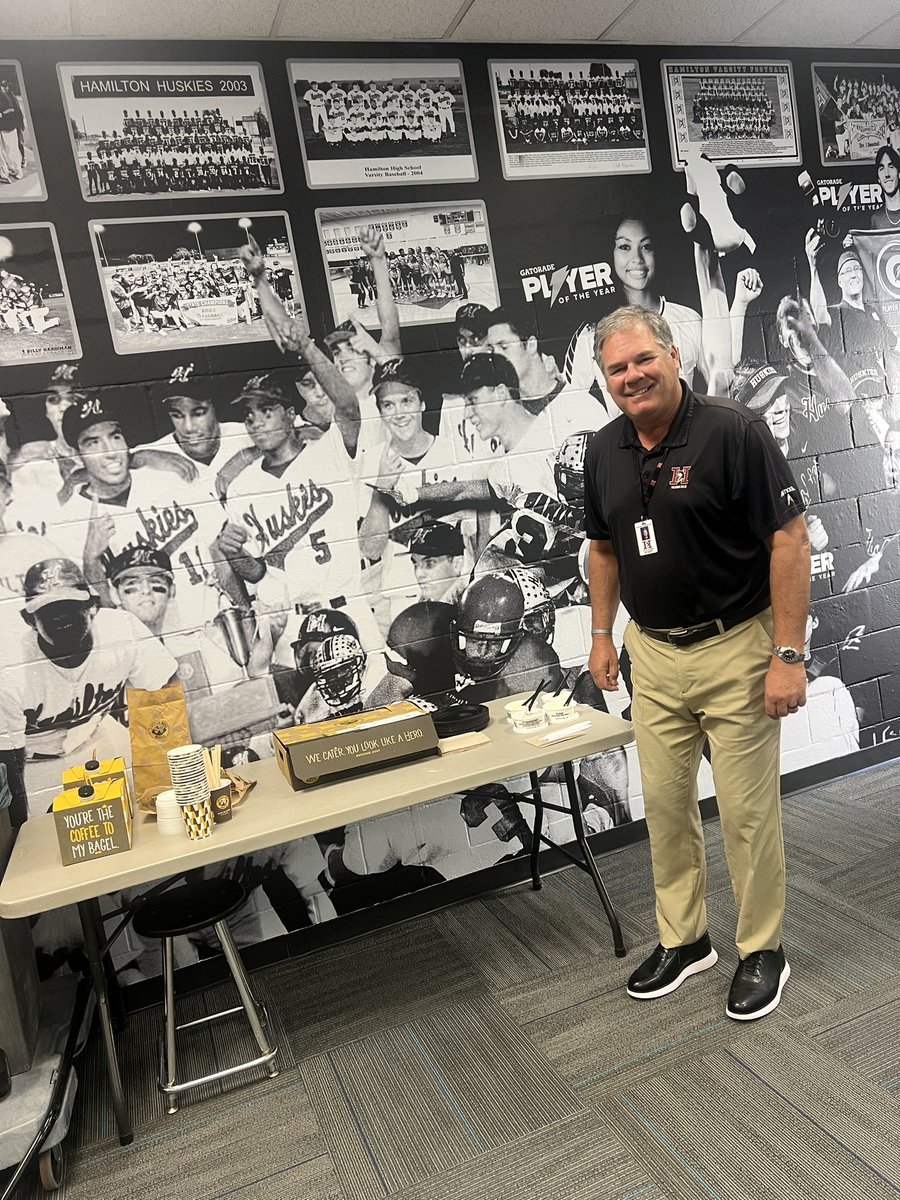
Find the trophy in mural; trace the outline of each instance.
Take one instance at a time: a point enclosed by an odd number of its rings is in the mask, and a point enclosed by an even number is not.
[[[251,608],[230,604],[220,608],[213,622],[223,636],[228,652],[235,664],[241,668],[245,679],[249,679],[248,665],[250,660],[252,646],[258,635],[258,626],[256,614]]]

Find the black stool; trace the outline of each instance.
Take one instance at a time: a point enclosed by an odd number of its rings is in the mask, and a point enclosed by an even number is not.
[[[225,878],[213,878],[187,883],[136,905],[132,926],[141,937],[161,939],[164,988],[165,1037],[160,1039],[159,1086],[168,1098],[167,1112],[174,1113],[178,1111],[178,1094],[188,1089],[262,1065],[272,1078],[279,1073],[274,1061],[278,1048],[271,1044],[267,1031],[268,1017],[264,1006],[253,997],[239,953],[226,923],[226,918],[242,905],[246,898],[246,891],[238,881]],[[173,938],[190,933],[213,926],[241,999],[241,1005],[182,1024],[176,1024],[175,1011]],[[244,1011],[260,1051],[256,1058],[194,1079],[176,1082],[176,1031],[196,1026],[238,1013]]]

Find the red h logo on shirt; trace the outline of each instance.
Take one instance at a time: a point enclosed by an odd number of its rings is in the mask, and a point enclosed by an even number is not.
[[[671,489],[686,489],[688,485],[691,466],[673,466],[669,485]]]

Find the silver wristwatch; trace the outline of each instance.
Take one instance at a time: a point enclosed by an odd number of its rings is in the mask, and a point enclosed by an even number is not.
[[[804,661],[805,657],[804,652],[793,647],[772,645],[772,653],[783,662],[787,664],[796,664]]]

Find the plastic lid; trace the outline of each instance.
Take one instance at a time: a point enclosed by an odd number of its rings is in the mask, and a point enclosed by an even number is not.
[[[84,784],[78,788],[78,795],[82,798],[90,798],[94,796],[94,788],[89,784]]]
[[[89,759],[84,764],[84,770],[91,772],[98,771],[100,766],[99,760],[93,759]]]
[[[156,798],[155,802],[155,806],[157,814],[163,813],[166,815],[179,815],[180,820],[180,813],[179,806],[173,789],[167,789],[159,794]]]

